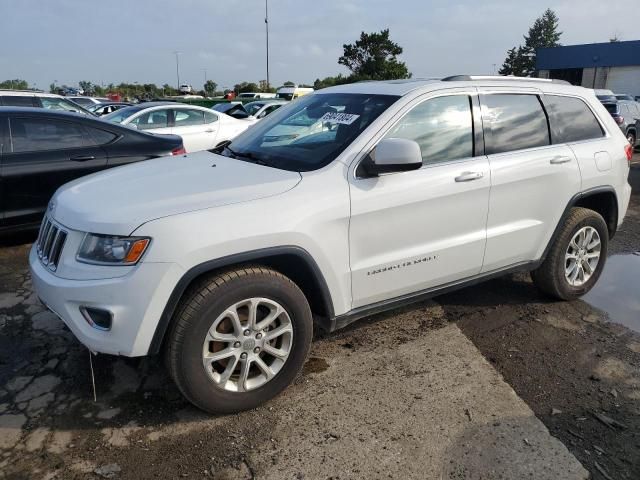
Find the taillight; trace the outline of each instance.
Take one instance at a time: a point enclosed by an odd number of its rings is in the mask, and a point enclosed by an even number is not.
[[[633,156],[633,146],[629,144],[625,145],[625,153],[629,164],[630,164]]]
[[[624,117],[622,116],[616,116],[618,117],[614,117],[617,124],[621,125],[624,121]]]
[[[184,147],[184,146],[181,145],[180,147],[176,148],[171,151],[171,155],[175,156],[176,155],[180,155],[185,154],[187,153]]]

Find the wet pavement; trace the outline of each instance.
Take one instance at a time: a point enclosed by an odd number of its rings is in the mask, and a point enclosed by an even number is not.
[[[640,253],[635,252],[631,254],[615,255],[609,257],[602,274],[596,285],[582,300],[606,313],[609,320],[623,325],[635,331],[640,333]]]

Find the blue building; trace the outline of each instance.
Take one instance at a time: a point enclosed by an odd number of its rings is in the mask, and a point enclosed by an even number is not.
[[[536,67],[539,77],[567,80],[573,84],[591,88],[611,90],[615,93],[628,94],[634,96],[640,96],[640,41],[622,41],[614,42],[587,44],[536,49]]]

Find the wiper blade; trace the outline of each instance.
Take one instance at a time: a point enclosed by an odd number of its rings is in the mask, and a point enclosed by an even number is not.
[[[256,156],[250,152],[246,152],[240,153],[233,150],[227,145],[225,148],[232,156],[234,158],[265,166],[269,166],[269,164],[262,159]]]

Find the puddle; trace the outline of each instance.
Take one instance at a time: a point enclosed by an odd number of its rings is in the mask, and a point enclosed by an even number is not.
[[[611,321],[622,324],[631,329],[640,332],[640,254],[628,254],[626,255],[615,255],[608,258],[603,272],[595,286],[587,295],[583,296],[582,300],[594,307],[607,313]]]
[[[303,374],[307,374],[318,373],[322,372],[328,369],[329,365],[324,358],[317,357],[310,357],[305,364],[303,370]]]

